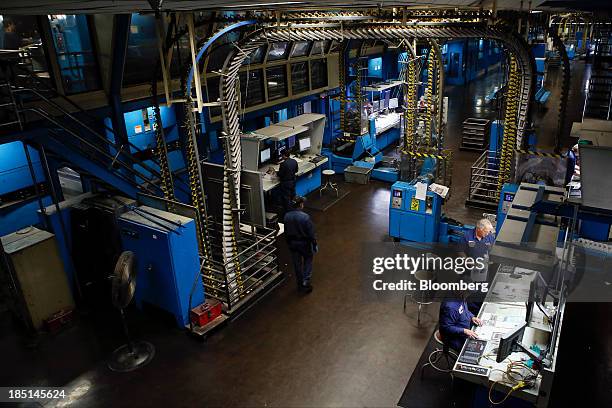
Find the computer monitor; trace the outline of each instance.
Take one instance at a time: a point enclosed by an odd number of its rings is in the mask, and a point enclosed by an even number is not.
[[[544,307],[548,293],[549,289],[548,284],[540,272],[536,272],[535,278],[531,281],[530,285],[529,298],[527,304],[525,320],[527,324],[531,321],[534,305],[538,305],[540,310],[544,313]],[[551,317],[546,315],[547,319]]]
[[[519,327],[510,332],[506,333],[501,337],[498,349],[496,361],[499,363],[506,359],[510,355],[517,344],[519,344],[522,339],[526,325],[526,322]]]
[[[271,156],[271,150],[272,149],[268,148],[263,150],[260,152],[260,165],[270,160]]]
[[[282,157],[283,151],[288,148],[286,147],[288,146],[282,145],[280,146],[279,146],[276,153],[277,157]]]
[[[372,102],[373,110],[373,112],[378,112],[380,109],[380,101],[377,100]]]
[[[295,136],[291,136],[287,138],[287,146],[290,150],[291,149],[295,146],[296,137]]]
[[[310,138],[301,138],[303,139],[299,139],[299,148],[300,152],[302,152],[309,149],[311,146]]]
[[[399,106],[398,102],[398,98],[391,98],[389,101],[389,109],[394,109],[398,107]]]
[[[389,107],[388,104],[389,100],[387,99],[381,99],[380,102],[380,110],[383,110],[388,108]]]

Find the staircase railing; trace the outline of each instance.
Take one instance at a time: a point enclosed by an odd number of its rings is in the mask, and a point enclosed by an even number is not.
[[[7,81],[11,94],[21,96],[16,103],[17,114],[22,123],[25,119],[24,112],[29,112],[65,131],[100,154],[110,162],[104,164],[110,171],[113,167],[121,169],[134,177],[134,181],[140,179],[144,181],[148,186],[142,186],[149,194],[153,192],[150,186],[157,192],[162,192],[160,184],[161,176],[160,172],[151,166],[135,157],[132,153],[144,153],[143,150],[128,141],[124,143],[118,143],[113,129],[102,123],[103,128],[112,136],[113,140],[94,129],[88,124],[76,117],[69,111],[47,96],[42,92],[49,92],[55,97],[63,100],[84,116],[101,123],[100,119],[90,114],[69,98],[58,93],[30,72],[15,64],[11,67],[25,73],[21,78],[25,77],[45,89],[42,91],[32,87],[17,86]],[[39,104],[43,104],[61,114],[61,118],[52,114],[48,110],[41,107],[24,107],[23,102],[27,95],[34,96]],[[185,184],[182,180],[176,178],[175,188],[187,194],[189,189],[184,188]],[[152,158],[150,162],[159,167],[158,163]],[[136,168],[142,169],[154,177],[149,176]],[[54,134],[57,138],[60,134],[55,130]],[[89,136],[85,138],[82,134]]]

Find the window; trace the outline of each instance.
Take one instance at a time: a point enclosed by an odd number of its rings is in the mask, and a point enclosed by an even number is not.
[[[267,61],[274,61],[283,59],[287,59],[288,53],[290,48],[289,46],[289,42],[276,42],[278,43],[273,43],[270,47],[268,54]]]
[[[224,44],[224,45],[214,48],[210,53],[208,57],[207,68],[207,72],[219,71],[222,69],[228,54],[231,50],[232,44]]]
[[[253,64],[259,64],[263,62],[263,58],[264,58],[267,47],[266,45],[262,45],[254,51],[253,52],[249,57],[245,59],[243,63],[244,65]]]
[[[310,50],[311,42],[307,41],[301,41],[295,43],[291,54],[291,57],[303,57],[308,55]]]
[[[100,79],[96,59],[92,47],[88,22],[86,15],[48,15],[49,21],[64,90],[67,94],[71,94],[93,90],[100,88]]]
[[[300,62],[291,64],[291,74],[292,92],[294,95],[299,94],[305,92],[309,90],[308,62]]]
[[[241,107],[250,107],[264,102],[263,79],[263,72],[260,68],[256,70],[252,70],[240,72],[239,76],[241,99]]]
[[[18,50],[22,50],[25,57],[23,66],[34,73],[39,78],[45,80],[50,80],[45,52],[42,44],[39,27],[37,23],[36,16],[14,15],[6,15],[0,15],[0,49]]]
[[[151,65],[151,61],[157,61],[158,57],[158,52],[155,27],[156,24],[154,15],[146,15],[132,14],[125,64],[123,81],[124,85],[131,85],[150,82],[153,78],[154,67]]]
[[[372,58],[368,60],[368,76],[372,77],[381,78],[382,78],[382,57],[378,57],[376,58]]]
[[[269,101],[283,98],[288,95],[287,90],[286,65],[275,67],[270,67],[266,69],[267,82],[268,96]]]
[[[312,88],[313,90],[325,87],[328,85],[327,68],[327,58],[323,58],[311,61],[311,76]]]
[[[323,40],[319,41],[315,41],[313,44],[312,48],[311,55],[315,56],[318,55],[322,55],[328,52],[328,50],[330,42],[329,40]]]

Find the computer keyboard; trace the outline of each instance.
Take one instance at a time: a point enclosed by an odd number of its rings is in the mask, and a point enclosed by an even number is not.
[[[310,162],[316,164],[326,159],[328,157],[320,155],[319,155],[310,160]]]
[[[483,354],[487,343],[488,342],[484,340],[472,339],[467,339],[463,352],[458,359],[458,361],[464,363],[469,364],[478,365],[480,358]]]
[[[460,371],[471,374],[479,375],[487,377],[489,376],[490,370],[489,368],[458,363],[455,367],[455,370]]]

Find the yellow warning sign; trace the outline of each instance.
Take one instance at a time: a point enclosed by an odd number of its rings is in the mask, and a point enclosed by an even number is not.
[[[411,210],[414,211],[418,211],[419,209],[419,200],[415,198],[412,198],[411,201]]]

